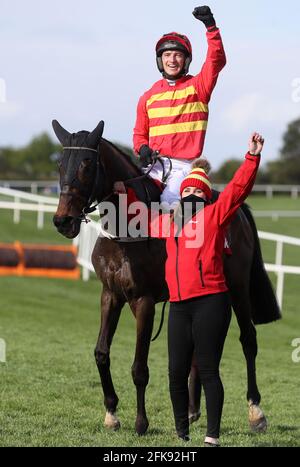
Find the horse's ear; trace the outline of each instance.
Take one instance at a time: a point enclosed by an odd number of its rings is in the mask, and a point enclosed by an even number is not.
[[[104,127],[104,121],[100,121],[96,128],[91,132],[90,133],[87,138],[87,142],[89,146],[96,149],[99,144],[103,133]]]
[[[55,133],[58,139],[61,143],[63,145],[66,140],[67,137],[70,136],[70,133],[61,126],[57,120],[53,120],[52,122],[52,126]]]

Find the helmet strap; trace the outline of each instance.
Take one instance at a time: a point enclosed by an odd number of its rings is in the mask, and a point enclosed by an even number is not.
[[[160,56],[155,58],[157,59],[156,60],[157,66],[159,70],[162,74],[164,78],[174,81],[184,76],[188,73],[189,67],[192,60],[191,57],[187,57],[186,56],[184,65],[180,73],[177,74],[176,77],[168,75],[164,70],[163,66],[162,57]]]
[[[162,73],[163,77],[168,80],[172,81],[176,81],[177,80],[186,74],[184,70],[184,67],[181,72],[175,76],[172,76],[168,75],[164,70]]]

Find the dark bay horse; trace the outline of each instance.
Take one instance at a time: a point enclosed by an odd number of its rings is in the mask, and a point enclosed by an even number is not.
[[[137,394],[137,414],[135,426],[137,434],[144,434],[149,426],[145,406],[145,391],[150,376],[147,363],[155,311],[155,304],[168,299],[168,292],[164,277],[164,265],[166,257],[165,241],[157,239],[147,239],[143,241],[99,237],[92,252],[92,262],[98,277],[103,285],[101,300],[101,326],[95,350],[95,357],[102,385],[106,410],[105,425],[114,429],[119,428],[120,423],[116,415],[118,397],[115,391],[110,370],[110,349],[121,311],[125,303],[129,304],[137,322],[136,349],[131,371]],[[92,203],[108,199],[117,205],[118,196],[114,194],[113,184],[118,181],[129,181],[141,177],[142,172],[123,152],[102,137],[104,123],[100,122],[92,132],[84,131],[71,134],[60,125],[57,121],[53,121],[53,128],[64,149],[59,165],[61,190],[58,208],[53,220],[57,230],[67,238],[75,238],[80,230],[81,223],[91,208]],[[255,324],[267,323],[280,318],[280,311],[268,276],[264,268],[259,241],[255,224],[249,208],[244,204],[230,224],[230,239],[233,255],[224,257],[224,269],[240,331],[240,338],[247,366],[247,398],[249,406],[249,418],[250,426],[258,431],[266,429],[266,419],[259,406],[261,397],[257,386],[255,361],[257,353],[257,344]],[[190,377],[190,421],[196,420],[199,415],[201,383],[198,378],[196,365],[192,365]],[[149,195],[153,183],[149,177],[144,177],[139,183],[145,193]]]

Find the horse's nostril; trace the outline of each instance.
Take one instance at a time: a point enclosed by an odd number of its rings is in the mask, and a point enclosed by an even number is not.
[[[61,224],[61,218],[57,217],[59,216],[54,216],[53,218],[53,222],[55,226],[55,227],[59,227]]]
[[[71,217],[67,216],[54,216],[53,218],[53,222],[54,224],[57,228],[62,227],[70,223],[71,219]]]

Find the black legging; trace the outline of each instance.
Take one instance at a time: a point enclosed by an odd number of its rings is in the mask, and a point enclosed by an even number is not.
[[[168,327],[169,375],[169,385],[174,414],[176,430],[179,436],[183,436],[189,434],[188,407],[189,403],[188,378],[191,367],[193,352],[195,352],[196,362],[198,367],[200,379],[204,389],[206,399],[207,421],[207,436],[215,438],[219,437],[220,424],[224,398],[224,391],[219,372],[219,366],[224,344],[231,318],[231,306],[229,294],[225,292],[203,296],[180,302],[171,302],[170,309]]]

